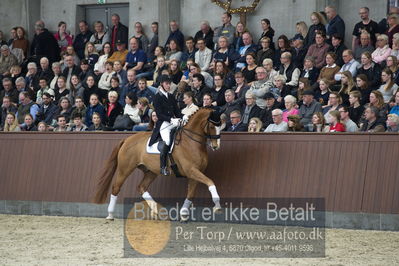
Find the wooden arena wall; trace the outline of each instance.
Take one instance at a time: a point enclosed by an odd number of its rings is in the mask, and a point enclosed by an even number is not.
[[[227,133],[222,135],[222,145],[219,151],[209,153],[209,164],[206,174],[215,181],[222,198],[243,197],[325,197],[327,211],[395,214],[399,214],[399,134],[313,134],[301,133],[267,134]],[[129,133],[0,133],[0,200],[44,201],[57,202],[89,202],[95,188],[96,175],[110,154],[114,146],[122,139],[129,136]],[[173,177],[159,177],[152,185],[149,190],[154,197],[185,197],[187,180]],[[138,196],[136,188],[143,174],[138,170],[126,182],[119,198]],[[200,185],[196,194],[201,197],[211,197],[205,186]]]

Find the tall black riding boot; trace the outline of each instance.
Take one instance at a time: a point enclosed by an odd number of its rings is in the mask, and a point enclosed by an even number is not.
[[[162,175],[168,176],[170,174],[167,167],[167,158],[169,150],[170,147],[169,147],[164,141],[163,146],[160,152],[160,171]]]

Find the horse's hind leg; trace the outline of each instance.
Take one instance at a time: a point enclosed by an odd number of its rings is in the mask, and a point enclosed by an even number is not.
[[[126,180],[128,176],[132,173],[135,168],[135,165],[126,163],[127,164],[119,164],[116,170],[117,176],[117,177],[112,186],[112,191],[110,197],[110,202],[108,208],[108,216],[105,218],[108,220],[113,220],[114,218],[113,213],[114,215],[115,208],[117,201],[117,196],[119,193],[122,186]]]
[[[147,203],[151,210],[151,214],[156,216],[158,212],[157,208],[157,204],[152,197],[148,191],[148,188],[152,182],[156,179],[157,175],[145,169],[144,171],[143,169],[144,174],[143,178],[138,186],[138,190],[139,192]]]

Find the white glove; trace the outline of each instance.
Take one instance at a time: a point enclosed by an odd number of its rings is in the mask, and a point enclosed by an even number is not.
[[[179,127],[181,123],[181,119],[179,118],[171,118],[171,124],[175,127]]]
[[[189,119],[190,118],[186,115],[184,115],[182,119],[183,125],[187,124],[187,123]]]

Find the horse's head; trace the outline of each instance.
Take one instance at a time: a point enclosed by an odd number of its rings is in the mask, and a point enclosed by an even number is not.
[[[214,150],[220,149],[220,142],[221,122],[219,113],[208,108],[202,108],[193,114],[185,128],[189,129],[190,132],[196,135],[197,134],[203,136],[207,140],[209,140],[210,147]]]

